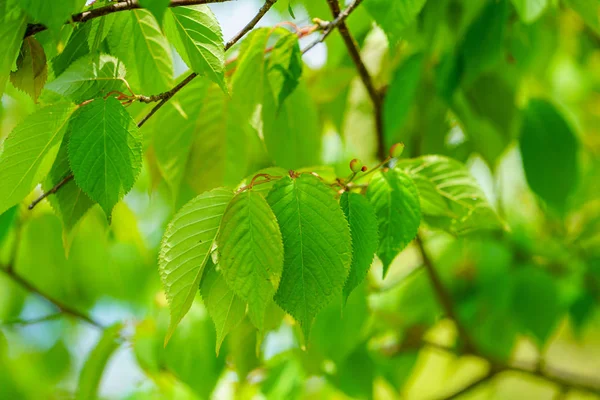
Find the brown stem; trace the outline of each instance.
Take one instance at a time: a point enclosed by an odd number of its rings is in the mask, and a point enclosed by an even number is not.
[[[50,195],[56,193],[59,189],[70,181],[74,178],[74,174],[70,174],[58,183],[52,188],[41,195],[33,201],[32,202],[28,207],[29,210],[31,210],[39,203],[44,199]]]
[[[367,69],[360,56],[360,51],[356,42],[343,19],[338,24],[338,28],[350,56],[358,71],[360,77],[369,95],[374,107],[375,128],[376,128],[378,146],[377,155],[380,160],[385,158],[385,143],[383,130],[382,111],[382,97],[375,87],[372,79]],[[339,18],[342,12],[339,6],[338,0],[327,0],[334,18]]]
[[[92,19],[100,17],[117,12],[142,8],[138,1],[134,0],[129,1],[116,2],[100,7],[72,15],[70,21],[66,21],[65,24],[68,24],[72,22],[80,23],[84,23]],[[193,5],[216,3],[220,3],[229,1],[231,0],[172,0],[169,5],[169,7],[175,7]],[[25,38],[48,29],[45,25],[37,23],[39,24],[28,24],[24,36]]]
[[[456,312],[452,298],[445,288],[427,252],[419,235],[416,236],[416,242],[420,250],[423,260],[423,264],[438,300],[444,311],[447,317],[454,321],[460,337],[464,341],[467,352],[475,353],[476,349],[470,336],[460,321]]]
[[[83,313],[73,308],[50,295],[45,293],[14,271],[14,268],[0,267],[0,270],[14,281],[27,290],[32,293],[34,293],[51,303],[55,306],[63,313],[70,315],[88,323],[91,325],[104,330],[104,326]]]

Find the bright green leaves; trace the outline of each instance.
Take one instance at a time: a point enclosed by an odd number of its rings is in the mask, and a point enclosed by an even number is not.
[[[121,324],[118,324],[106,329],[96,346],[90,353],[80,373],[77,394],[75,400],[93,399],[98,397],[97,392],[102,376],[104,370],[109,359],[114,352],[118,348],[122,341],[120,337]]]
[[[161,25],[165,13],[169,6],[170,0],[140,0],[140,5],[145,8],[152,13],[156,20]]]
[[[278,288],[283,266],[283,256],[284,252],[281,234],[274,214],[262,195],[250,190],[239,194],[232,200],[224,214],[219,235],[217,240],[219,252],[219,266],[224,277],[231,289],[244,300],[248,303],[249,315],[253,324],[262,331],[266,308]]]
[[[194,72],[205,75],[212,81],[218,84],[222,89],[226,91],[224,79],[224,48],[221,28],[216,18],[208,6],[201,5],[193,7],[179,7],[167,10],[165,21],[165,30],[168,36],[183,59]]]
[[[106,94],[113,90],[121,90],[124,86],[124,78],[126,73],[124,65],[117,59],[108,55],[102,55],[96,56],[91,55],[82,57],[73,63],[59,76],[46,86],[47,89],[66,97],[77,103],[92,99],[95,97]]]
[[[245,316],[246,310],[246,303],[243,301],[230,289],[222,275],[217,269],[212,260],[208,259],[200,287],[200,292],[205,305],[210,316],[215,326],[217,338],[216,343],[216,351],[218,355],[222,343],[227,334],[231,332],[242,320]]]
[[[279,38],[275,44],[268,60],[267,71],[267,78],[271,92],[275,100],[276,108],[278,110],[285,100],[294,90],[298,84],[302,71],[302,58],[297,35],[286,31]]]
[[[71,15],[81,10],[81,8],[86,4],[85,0],[63,0],[56,2],[50,1],[28,0],[19,0],[21,7],[37,22],[39,22],[56,31],[64,24],[70,20]]]
[[[367,192],[367,196],[376,213],[379,227],[379,245],[377,253],[383,264],[383,275],[385,276],[392,261],[416,236],[421,219],[421,210],[417,188],[411,178],[404,172],[398,169],[390,169],[386,171],[377,172],[370,183]]]
[[[267,200],[277,218],[283,239],[284,249],[284,267],[279,289],[275,296],[275,301],[299,322],[306,338],[308,338],[312,321],[320,309],[332,300],[335,295],[341,292],[348,274],[351,261],[351,239],[348,225],[343,213],[334,198],[332,190],[312,175],[302,175],[296,179],[284,178],[275,184],[269,193]]]
[[[135,57],[133,61],[136,63],[140,84],[144,89],[145,93],[154,94],[173,88],[173,64],[169,42],[163,35],[157,22],[150,12],[143,10],[134,10],[131,12],[132,24],[131,31],[132,29],[133,48]],[[127,48],[123,50],[131,53],[131,48]],[[120,32],[120,36],[126,33]]]
[[[81,108],[74,117],[71,123],[71,133],[69,143],[69,160],[77,185],[87,193],[89,197],[100,204],[109,219],[114,206],[132,187],[141,169],[142,155],[141,137],[135,123],[120,102],[114,98],[96,99]]]
[[[340,199],[340,205],[344,213],[349,224],[352,242],[353,253],[352,254],[352,262],[347,280],[343,289],[344,301],[347,301],[349,295],[362,281],[365,277],[372,263],[376,251],[378,247],[378,238],[377,217],[371,205],[364,196],[354,193],[344,193]]]
[[[519,141],[525,174],[530,188],[550,206],[562,213],[566,211],[568,198],[576,187],[578,180],[578,166],[577,162],[578,146],[577,138],[565,120],[553,105],[543,100],[534,99],[530,101],[524,113],[524,117]]]
[[[199,286],[204,268],[209,259],[225,209],[233,196],[232,192],[224,189],[214,189],[195,198],[186,204],[175,216],[168,226],[162,241],[159,259],[159,270],[171,311],[171,322],[165,342],[169,339],[175,328],[190,308]]]
[[[412,177],[419,191],[421,208],[427,223],[433,226],[447,230],[454,234],[464,234],[480,229],[496,229],[502,225],[481,189],[464,165],[457,161],[443,156],[432,155],[400,161],[397,167],[404,170]]]
[[[3,144],[3,150],[0,156],[0,201],[0,213],[22,200],[47,173],[50,169],[59,149],[60,144],[66,130],[67,123],[75,107],[69,104],[59,103],[39,110],[29,116],[11,132]]]
[[[386,34],[391,45],[396,44],[400,39],[402,31],[415,21],[417,16],[426,3],[426,0],[399,0],[395,1],[383,0],[366,0],[364,6],[373,18],[382,28]]]
[[[600,6],[600,0],[566,0],[566,4],[579,14],[585,22],[596,34],[600,34],[600,19],[598,10]]]
[[[548,5],[548,0],[512,0],[512,4],[513,3],[522,21],[526,23],[531,23],[535,21],[544,11]]]
[[[410,109],[416,95],[420,80],[423,61],[423,57],[420,53],[412,56],[405,61],[395,72],[385,97],[383,114],[385,139],[388,147],[398,141],[398,132],[405,121]]]
[[[0,97],[3,94],[10,71],[12,70],[21,45],[27,22],[25,14],[17,7],[9,0],[0,0],[0,36],[2,39],[0,46]]]
[[[37,100],[47,79],[47,70],[46,57],[43,48],[37,40],[32,37],[27,37],[23,42],[17,60],[17,70],[10,73],[10,80],[15,87],[25,92],[37,102]]]

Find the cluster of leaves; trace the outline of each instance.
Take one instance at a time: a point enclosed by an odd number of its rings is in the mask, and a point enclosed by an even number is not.
[[[495,366],[510,362],[521,336],[532,339],[541,354],[567,316],[579,334],[594,316],[600,292],[598,240],[598,117],[588,110],[597,106],[599,9],[597,0],[513,0],[468,1],[464,0],[369,0],[350,2],[345,22],[325,23],[339,8],[337,0],[266,1],[260,12],[273,8],[285,19],[306,12],[315,22],[304,28],[288,21],[273,27],[253,28],[256,20],[232,40],[225,43],[220,23],[208,5],[182,5],[164,0],[84,1],[0,0],[0,95],[4,94],[0,136],[0,265],[4,274],[57,305],[60,311],[90,320],[81,312],[108,296],[130,306],[157,310],[128,337],[120,322],[106,329],[80,374],[78,397],[94,397],[108,359],[124,340],[131,340],[139,366],[162,386],[171,374],[202,398],[210,396],[231,359],[240,381],[262,366],[268,372],[259,389],[268,398],[297,398],[308,375],[325,376],[332,387],[352,397],[371,398],[377,375],[402,393],[423,344],[438,326],[440,314],[454,321],[459,338],[448,350],[461,353],[462,346]],[[303,61],[300,39],[311,34],[328,44],[324,66],[315,69]],[[15,399],[24,385],[2,361],[10,359],[0,332],[0,387]],[[292,347],[280,357],[266,356],[274,346],[266,342],[292,326],[294,340],[304,338],[304,353]],[[24,310],[25,295],[8,286],[0,295],[2,317]],[[67,348],[57,343],[46,356],[53,361],[69,359]],[[141,212],[140,199],[149,193],[160,206]],[[66,372],[42,377],[51,386]],[[38,360],[24,355],[22,365],[33,366]],[[39,274],[41,264],[51,273]]]

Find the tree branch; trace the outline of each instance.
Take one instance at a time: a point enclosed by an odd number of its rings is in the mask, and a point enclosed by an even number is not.
[[[70,21],[66,21],[65,24],[68,24],[72,22],[80,23],[84,23],[92,19],[100,17],[117,12],[142,8],[137,0],[132,0],[130,1],[116,2],[100,7],[72,15]],[[205,4],[226,2],[232,0],[171,0],[169,7],[177,7],[181,6]],[[28,24],[24,36],[25,38],[48,29],[45,25],[37,23],[39,24]]]
[[[8,320],[0,322],[0,326],[11,326],[30,325],[50,321],[61,318],[64,315],[60,312],[52,314],[30,319],[20,319],[20,318]]]
[[[199,74],[192,72],[181,82],[172,89],[157,96],[162,99],[158,104],[154,106],[148,114],[142,118],[142,120],[138,123],[138,127],[143,126],[151,116],[155,114],[159,109],[184,87],[194,79]],[[277,1],[278,0],[266,0],[264,4],[252,20],[237,34],[229,41],[225,44],[224,49],[226,51],[230,49],[234,45],[247,33],[252,29]]]
[[[40,202],[45,198],[52,194],[56,193],[60,188],[66,184],[75,177],[74,176],[73,174],[69,174],[69,175],[59,182],[52,188],[44,193],[34,200],[32,202],[28,207],[29,210],[31,210]]]
[[[341,18],[337,26],[350,56],[356,67],[360,77],[370,97],[374,107],[376,131],[378,148],[377,155],[380,160],[385,159],[385,144],[383,128],[382,113],[382,97],[378,90],[374,86],[372,79],[366,67],[361,58],[359,49],[345,22],[345,18]],[[333,16],[336,20],[342,15],[339,5],[338,0],[327,0],[329,6],[332,12]],[[351,4],[345,12],[347,17],[354,8],[360,4],[361,0],[357,0]]]
[[[14,268],[9,268],[3,265],[0,270],[6,275],[21,286],[30,292],[36,294],[56,306],[62,313],[70,315],[88,323],[89,324],[103,330],[104,326],[83,313],[75,309],[50,295],[43,292],[38,288],[18,274],[14,270]]]
[[[416,236],[416,242],[420,250],[423,260],[424,267],[435,292],[439,302],[443,309],[447,317],[454,321],[460,337],[465,343],[467,352],[476,353],[476,348],[468,333],[458,318],[452,298],[445,288],[433,265],[433,263],[428,254],[419,235]]]

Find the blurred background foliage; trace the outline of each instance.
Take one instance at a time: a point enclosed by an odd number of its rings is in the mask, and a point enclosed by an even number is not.
[[[440,154],[464,161],[507,226],[505,232],[453,235],[422,226],[426,250],[449,293],[458,317],[478,348],[503,365],[517,365],[531,373],[505,369],[461,398],[526,399],[590,399],[600,397],[600,60],[600,2],[596,0],[395,0],[418,11],[413,19],[395,13],[390,0],[366,0],[346,21],[377,88],[384,88],[384,145],[404,141],[407,155]],[[193,144],[182,176],[170,177],[159,157],[169,157],[158,133],[174,127],[167,107],[142,129],[147,149],[143,172],[133,191],[115,208],[110,227],[99,207],[93,207],[73,230],[64,234],[61,222],[46,201],[30,212],[25,207],[40,191],[0,216],[0,264],[9,265],[37,289],[112,328],[102,330],[59,309],[6,274],[0,274],[0,399],[91,398],[98,387],[98,397],[131,399],[258,398],[330,398],[423,399],[447,397],[493,370],[496,363],[468,354],[452,321],[440,317],[444,312],[423,266],[423,254],[415,242],[397,258],[382,281],[380,264],[376,259],[368,279],[350,297],[342,313],[340,302],[333,302],[318,315],[307,347],[293,321],[274,305],[268,334],[256,338],[246,319],[226,338],[218,356],[215,351],[216,331],[199,297],[166,348],[163,343],[169,316],[156,268],[157,249],[168,220],[180,206],[199,192],[225,184],[232,184],[269,163],[261,149],[246,141],[240,157],[236,144],[245,133],[214,122],[226,99],[218,89],[197,81],[177,96],[182,107],[204,107],[191,113],[202,131]],[[360,157],[368,166],[377,163],[377,141],[372,104],[337,31],[306,55],[302,79],[272,128],[297,132],[297,148],[283,143],[277,157],[292,168],[325,165],[323,171],[346,176],[348,160]],[[279,0],[261,23],[269,27],[284,20],[309,27],[312,18],[332,20],[326,0]],[[32,99],[8,84],[0,106],[0,139],[36,107]],[[212,5],[228,40],[258,9],[262,2],[247,0]],[[52,63],[48,78],[58,74],[72,28],[66,25],[53,37],[49,31],[37,36]],[[138,120],[149,108],[135,103],[129,110]],[[175,52],[175,79],[186,70]]]

